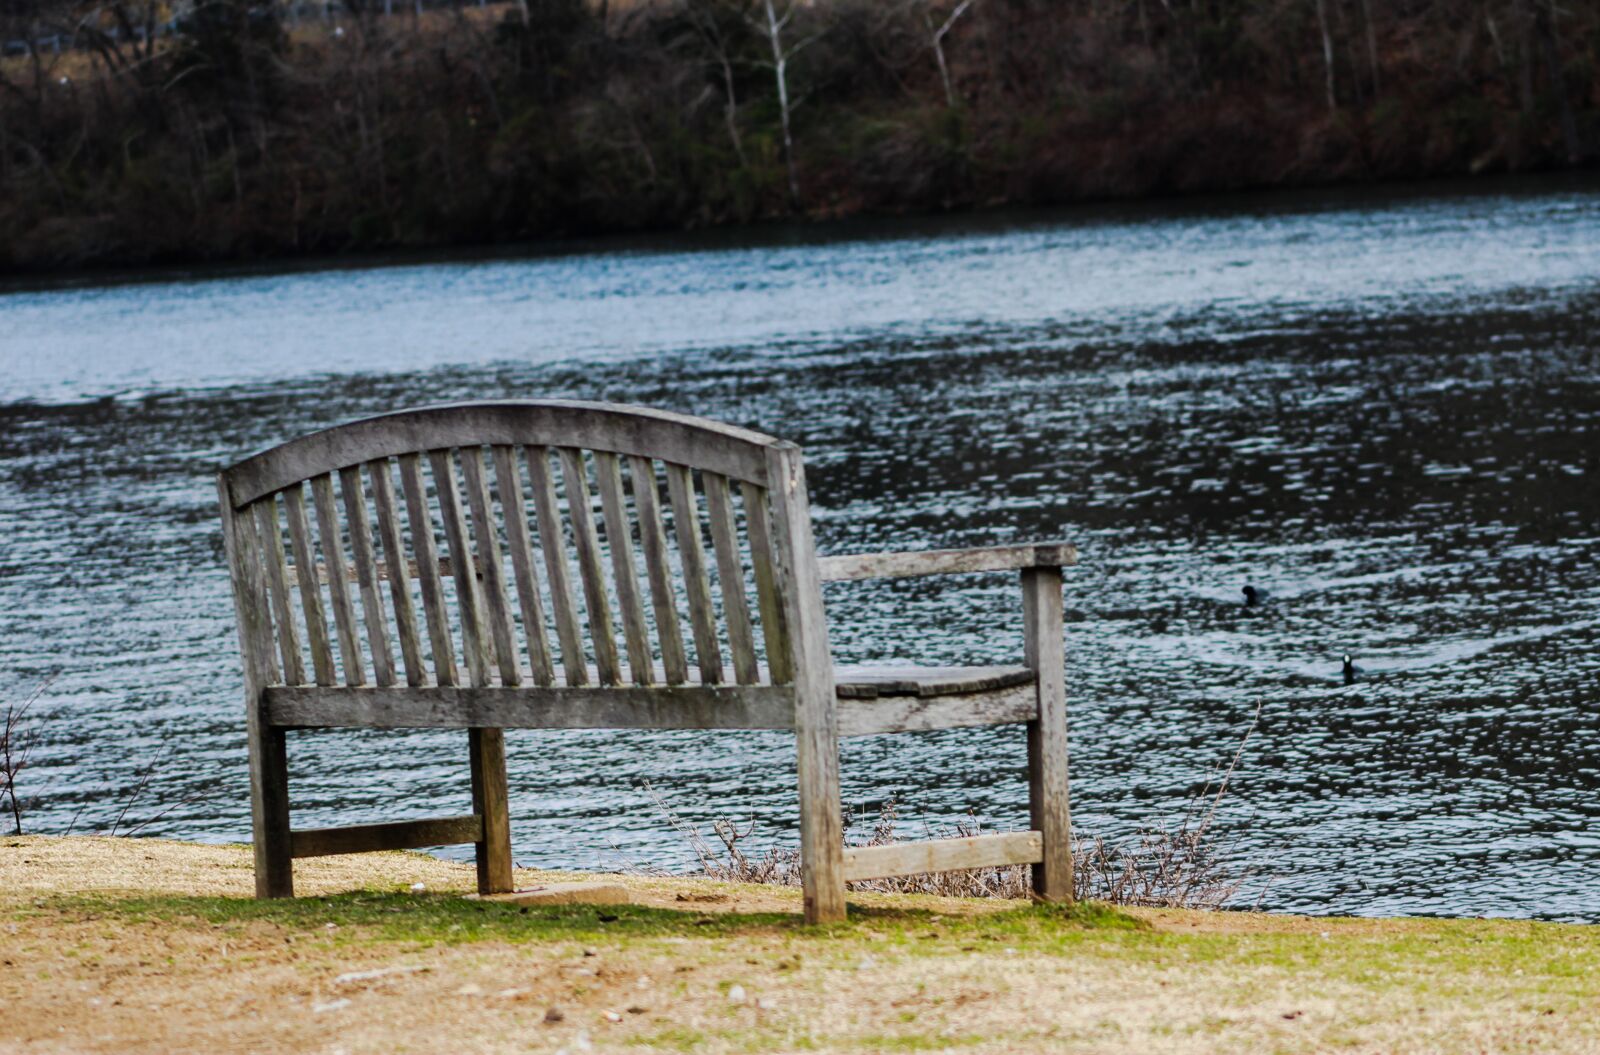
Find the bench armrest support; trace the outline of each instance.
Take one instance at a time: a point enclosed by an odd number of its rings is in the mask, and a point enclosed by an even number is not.
[[[821,580],[827,582],[1025,569],[1070,566],[1077,563],[1077,548],[1070,543],[1057,542],[968,549],[857,554],[819,557]]]

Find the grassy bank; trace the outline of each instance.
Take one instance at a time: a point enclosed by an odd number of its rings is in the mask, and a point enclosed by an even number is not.
[[[0,1049],[25,1052],[466,1051],[1139,1051],[1578,1052],[1600,1047],[1600,928],[1506,921],[1365,920],[1083,907],[1070,911],[1003,901],[961,901],[901,895],[853,895],[851,923],[818,931],[799,923],[797,891],[682,880],[629,879],[637,904],[610,908],[485,906],[458,897],[472,882],[471,869],[411,853],[302,862],[298,901],[253,902],[248,851],[154,840],[16,837],[0,839]],[[527,871],[524,886],[552,877]]]

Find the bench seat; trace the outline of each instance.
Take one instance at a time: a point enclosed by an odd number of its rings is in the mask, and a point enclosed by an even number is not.
[[[263,690],[268,718],[274,726],[289,728],[605,728],[794,729],[794,706],[786,688],[764,684],[707,686],[693,683],[676,687],[599,686],[538,688],[529,686],[417,687],[271,686]],[[1033,672],[1024,667],[869,667],[839,667],[837,719],[841,737],[1032,721],[1038,711]]]

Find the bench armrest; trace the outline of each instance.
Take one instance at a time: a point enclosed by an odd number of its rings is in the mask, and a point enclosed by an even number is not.
[[[818,557],[822,581],[827,582],[947,574],[1071,566],[1077,563],[1077,548],[1069,543],[1057,542],[968,549],[877,553]]]

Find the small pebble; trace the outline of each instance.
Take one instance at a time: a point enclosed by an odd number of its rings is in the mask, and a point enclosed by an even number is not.
[[[553,1006],[546,1010],[543,1021],[546,1023],[551,1024],[563,1021],[566,1017],[563,1011],[559,1007]]]
[[[603,1017],[609,1022],[615,1023],[622,1021],[622,1015],[614,1011],[607,1010],[603,1013]]]
[[[743,1003],[746,998],[746,992],[742,985],[734,984],[727,992],[727,999],[733,1003]]]
[[[777,1006],[776,1001],[770,998],[763,997],[757,999],[756,1004],[757,1008],[761,1010],[768,1011],[774,1010]]]
[[[411,893],[418,894],[426,892],[427,889],[425,884],[421,882],[414,882],[409,888]]]
[[[313,1013],[321,1014],[319,1013],[337,1011],[349,1006],[352,1001],[347,998],[341,998],[335,1000],[313,1004],[311,1009]]]
[[[470,983],[460,987],[455,991],[454,995],[466,997],[477,996],[483,995],[484,991],[479,985]]]

